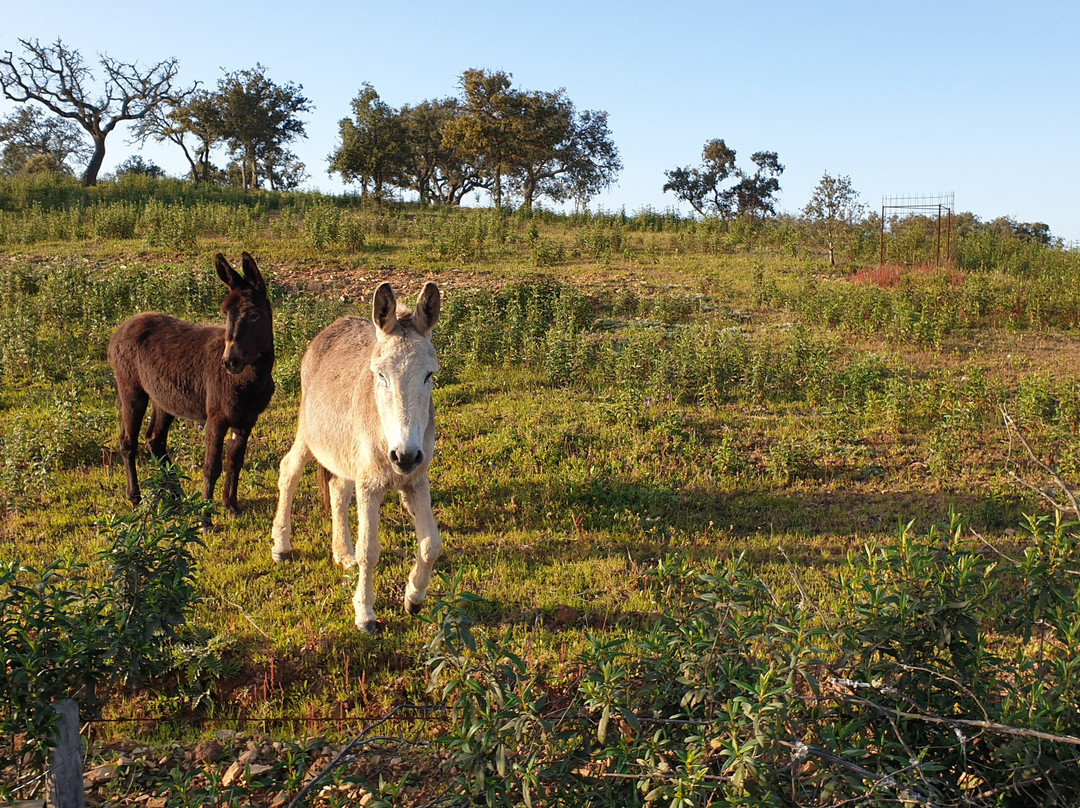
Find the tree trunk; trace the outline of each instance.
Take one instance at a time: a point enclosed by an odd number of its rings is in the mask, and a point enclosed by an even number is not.
[[[522,208],[530,212],[532,209],[536,183],[535,179],[530,175],[525,181],[522,189],[523,197]]]
[[[94,152],[82,178],[82,186],[87,187],[96,186],[98,175],[104,160],[105,154],[105,137],[94,138]]]
[[[190,176],[194,183],[198,184],[199,178],[198,164],[195,159],[193,159],[186,148],[182,146],[185,157],[189,163]]]

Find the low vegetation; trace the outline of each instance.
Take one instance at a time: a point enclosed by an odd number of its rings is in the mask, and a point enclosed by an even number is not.
[[[890,229],[884,268],[872,228],[838,248],[833,269],[797,220],[702,222],[644,210],[636,215],[420,209],[301,194],[222,195],[169,180],[136,179],[86,189],[49,179],[0,182],[0,551],[7,676],[16,670],[12,639],[26,628],[24,595],[54,604],[65,621],[110,592],[117,524],[142,525],[124,499],[115,397],[104,348],[115,326],[133,311],[155,309],[212,321],[221,297],[209,256],[252,251],[270,282],[277,348],[276,396],[252,435],[239,495],[246,512],[190,544],[192,600],[186,623],[140,635],[156,643],[140,678],[105,676],[93,682],[102,712],[88,734],[96,804],[210,805],[284,805],[323,772],[301,801],[321,805],[608,805],[1067,804],[1077,797],[1077,530],[1033,490],[1080,475],[1079,256],[1005,225],[960,218],[953,267],[931,268],[931,228],[915,220]],[[396,611],[413,547],[411,524],[395,501],[385,506],[376,587],[387,622],[378,640],[356,633],[349,604],[355,575],[334,567],[313,475],[297,491],[293,564],[271,562],[269,528],[276,499],[277,464],[293,437],[302,350],[313,335],[344,311],[368,316],[373,286],[385,279],[410,298],[427,278],[441,283],[445,307],[434,335],[442,367],[436,390],[439,436],[431,488],[446,547],[421,620]],[[16,705],[2,707],[6,795],[22,798],[39,787],[28,751],[43,737]],[[71,677],[26,699],[90,693],[82,661],[53,644],[48,668]],[[171,445],[179,472],[197,480],[203,456],[198,428],[177,423]],[[94,659],[112,658],[105,623],[87,623]]]

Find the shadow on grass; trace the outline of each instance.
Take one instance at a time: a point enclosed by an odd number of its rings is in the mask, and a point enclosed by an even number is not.
[[[1015,525],[1037,504],[1018,496],[1003,498],[984,491],[899,491],[883,493],[765,488],[733,490],[654,487],[608,480],[595,482],[587,488],[509,485],[486,489],[478,499],[473,492],[453,488],[434,491],[436,505],[446,512],[450,530],[465,534],[503,529],[522,531],[597,531],[656,539],[665,534],[699,539],[725,535],[733,538],[794,537],[816,543],[836,537],[868,537],[895,534],[898,526],[913,520],[919,529],[947,519],[951,510],[960,513],[977,531],[994,533]]]

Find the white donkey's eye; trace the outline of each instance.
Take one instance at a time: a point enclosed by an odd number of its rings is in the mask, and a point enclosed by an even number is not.
[[[377,375],[379,384],[384,387],[389,387],[389,381],[387,377],[384,373],[380,371]]]

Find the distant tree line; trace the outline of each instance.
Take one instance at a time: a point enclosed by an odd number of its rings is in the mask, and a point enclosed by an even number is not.
[[[45,46],[37,40],[20,39],[21,52],[0,55],[0,92],[21,107],[0,122],[0,175],[48,172],[80,176],[84,186],[95,186],[104,160],[107,138],[122,123],[131,122],[129,144],[172,143],[184,153],[190,181],[245,189],[293,190],[307,180],[307,169],[289,147],[307,134],[302,116],[314,108],[300,84],[272,82],[264,66],[224,73],[213,89],[178,83],[178,61],[170,58],[145,67],[100,55],[95,73],[77,51],[58,40]],[[564,89],[541,91],[514,88],[509,72],[468,69],[459,76],[459,95],[391,107],[365,82],[352,102],[352,116],[339,120],[339,143],[328,156],[329,172],[359,187],[361,196],[379,201],[403,193],[413,193],[421,204],[461,205],[471,193],[485,192],[497,208],[513,203],[530,210],[539,199],[583,204],[614,182],[623,166],[604,111],[577,109]],[[783,168],[776,151],[754,151],[747,166],[738,164],[736,151],[718,138],[705,142],[701,163],[665,170],[664,193],[671,192],[703,218],[757,223],[774,216]],[[880,217],[866,211],[848,177],[825,173],[802,212],[801,224],[833,264],[856,243],[866,242],[867,228],[880,227]],[[1046,224],[997,219],[993,228],[1042,245],[1054,244]],[[164,171],[137,153],[121,163],[116,173],[164,176]],[[904,230],[904,223],[889,221],[890,230]]]
[[[109,135],[124,121],[134,127],[130,143],[169,142],[183,151],[193,183],[213,181],[245,189],[293,190],[307,178],[306,167],[288,147],[307,133],[301,116],[314,108],[299,85],[274,83],[262,65],[225,74],[214,89],[179,85],[175,58],[144,68],[101,55],[97,75],[77,51],[58,40],[51,44],[20,38],[21,51],[0,56],[0,88],[6,98],[26,105],[0,122],[0,173],[47,171],[81,175],[84,186],[97,184]],[[486,191],[497,207],[513,198],[529,209],[537,199],[584,202],[613,182],[622,166],[604,111],[578,110],[564,91],[529,91],[513,88],[508,72],[469,69],[460,76],[461,97],[425,101],[392,109],[367,82],[352,103],[353,117],[340,121],[340,144],[329,157],[329,170],[379,201],[393,189],[417,194],[419,201],[458,205],[473,191]],[[137,156],[121,165],[123,171],[155,175],[161,169]],[[224,166],[214,164],[214,154],[223,147],[229,158]]]
[[[513,88],[510,73],[469,69],[460,76],[461,97],[428,100],[394,109],[385,103],[372,86],[366,82],[352,103],[353,117],[339,121],[341,143],[330,156],[330,171],[359,186],[362,194],[381,200],[390,188],[416,192],[421,203],[434,202],[458,206],[471,191],[486,190],[497,208],[513,197],[526,209],[543,196],[555,202],[574,201],[583,203],[613,182],[622,165],[603,111],[577,110],[563,89],[552,91],[529,91]]]

